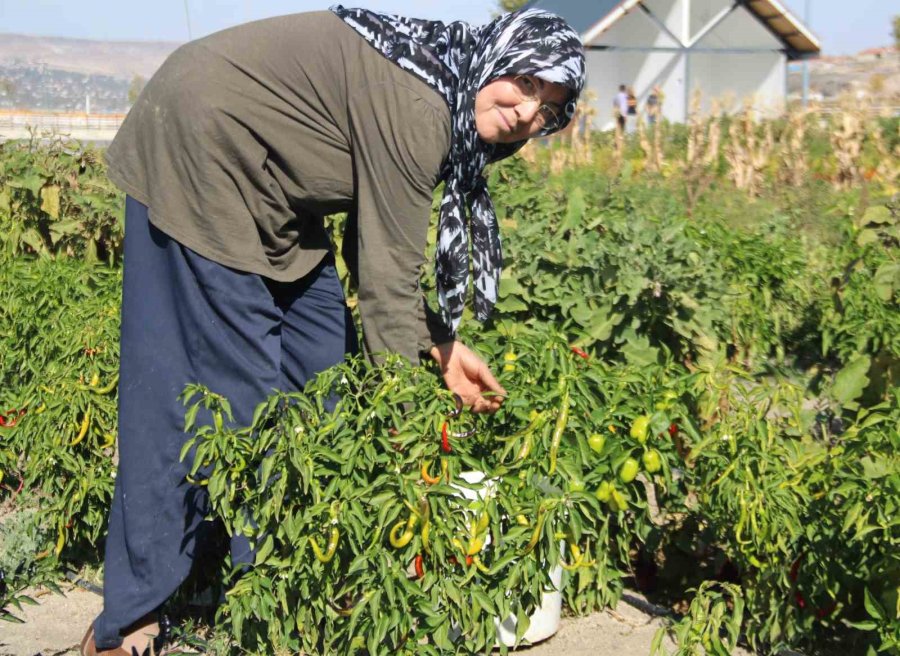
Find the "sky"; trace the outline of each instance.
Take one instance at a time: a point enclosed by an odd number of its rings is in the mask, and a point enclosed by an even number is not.
[[[331,0],[155,0],[148,2],[141,0],[0,0],[0,32],[108,40],[147,40],[186,41],[246,21],[289,13],[325,9],[331,4]],[[809,26],[822,42],[824,55],[852,54],[866,48],[891,44],[891,17],[900,13],[900,0],[781,0],[802,21],[807,3],[810,9]],[[487,22],[496,6],[494,0],[344,0],[345,7],[362,6],[381,11],[444,21],[463,20],[478,24]]]

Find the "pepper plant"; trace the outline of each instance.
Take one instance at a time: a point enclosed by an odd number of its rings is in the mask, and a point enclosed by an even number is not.
[[[116,433],[116,390],[118,375],[118,331],[120,271],[100,265],[87,266],[76,261],[31,260],[6,261],[0,269],[0,376],[6,383],[0,390],[0,461],[0,499],[27,498],[40,508],[37,517],[45,534],[52,536],[52,543],[41,546],[41,558],[54,561],[68,544],[95,545],[101,536],[113,487],[114,456]]]
[[[638,437],[626,437],[633,416],[641,411],[626,390],[647,381],[595,364],[587,353],[572,349],[561,335],[533,331],[503,341],[503,362],[510,396],[499,413],[490,417],[468,416],[440,385],[434,373],[390,356],[377,368],[356,359],[322,373],[301,393],[275,395],[257,408],[251,427],[231,426],[227,400],[198,385],[185,390],[188,429],[196,431],[182,453],[193,460],[192,479],[208,490],[214,512],[232,532],[248,535],[257,550],[254,565],[237,578],[219,615],[240,646],[257,652],[283,648],[314,653],[482,653],[497,641],[496,618],[517,617],[517,638],[527,630],[529,616],[551,584],[549,571],[558,564],[581,581],[572,598],[592,608],[599,598],[614,599],[620,590],[608,588],[608,574],[624,567],[630,545],[648,531],[646,489],[633,472],[622,473],[626,462],[645,451],[657,454],[646,481],[664,491],[674,486],[671,475],[674,446],[648,441],[649,431],[665,433],[670,418],[659,410]],[[589,436],[601,428],[609,432],[609,447],[590,447]],[[595,491],[603,481],[614,481],[616,491],[604,500]],[[462,472],[479,472],[483,482],[471,484]],[[475,500],[468,500],[460,488],[471,488]],[[198,416],[212,420],[198,426]]]

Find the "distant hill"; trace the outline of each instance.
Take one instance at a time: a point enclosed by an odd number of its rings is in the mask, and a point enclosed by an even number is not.
[[[180,45],[176,42],[100,41],[54,37],[47,37],[0,33],[0,66],[20,64],[50,68],[76,73],[107,76],[129,80],[137,74],[148,79],[168,55]]]
[[[91,112],[125,112],[128,108],[128,89],[135,75],[148,79],[179,44],[175,42],[103,41],[11,34],[0,34],[0,108],[64,111],[84,111],[89,97]]]
[[[900,52],[895,48],[886,47],[882,48],[872,48],[850,56],[826,56],[808,61],[811,98],[826,102],[835,100],[843,94],[850,94],[858,98],[867,97],[886,106],[896,107],[900,100]],[[788,66],[788,98],[799,98],[802,88],[802,63],[794,62]]]

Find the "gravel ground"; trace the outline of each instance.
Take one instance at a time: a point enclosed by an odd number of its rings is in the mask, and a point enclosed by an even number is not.
[[[65,596],[49,593],[33,595],[40,605],[24,607],[25,624],[0,624],[0,656],[73,656],[77,654],[78,645],[89,622],[99,613],[102,603],[98,595],[76,587],[64,588]],[[620,603],[616,610],[609,610],[578,618],[563,618],[560,629],[555,636],[534,646],[517,650],[525,656],[647,656],[655,632],[663,621],[626,603]],[[734,655],[749,656],[749,652],[738,650]],[[672,651],[675,645],[667,638],[666,644]]]

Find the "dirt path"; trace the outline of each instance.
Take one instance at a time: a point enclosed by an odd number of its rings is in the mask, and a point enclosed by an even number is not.
[[[79,642],[89,622],[101,609],[101,597],[76,587],[64,588],[65,597],[50,593],[37,596],[38,606],[26,606],[23,614],[26,624],[0,624],[0,656],[76,656]],[[652,639],[662,621],[625,603],[620,603],[616,610],[609,610],[578,618],[564,618],[558,633],[550,639],[532,647],[518,650],[524,656],[647,656]],[[734,655],[749,656],[749,652],[738,650]],[[666,643],[670,651],[674,651],[674,644],[668,639]]]

